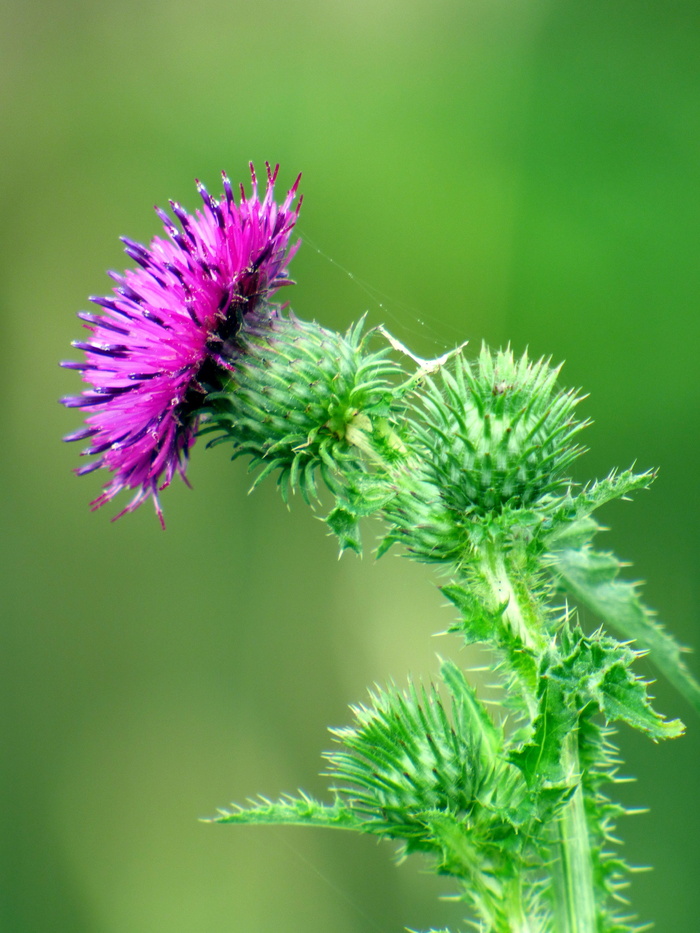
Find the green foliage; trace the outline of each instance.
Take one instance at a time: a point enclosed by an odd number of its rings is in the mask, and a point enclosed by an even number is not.
[[[248,809],[221,812],[217,823],[286,824],[348,828],[399,841],[406,853],[421,851],[431,856],[438,871],[465,882],[465,896],[477,911],[492,918],[496,930],[508,931],[510,913],[508,891],[537,862],[536,839],[527,829],[544,818],[519,769],[507,759],[503,729],[495,724],[456,665],[444,661],[440,671],[451,702],[447,710],[435,685],[420,690],[413,686],[403,693],[394,688],[372,693],[370,705],[354,707],[355,725],[331,730],[341,747],[327,754],[335,799],[329,807],[305,797],[287,797],[275,803],[263,799]]]
[[[358,555],[362,555],[362,548],[358,517],[351,511],[341,506],[337,506],[326,516],[325,521],[331,531],[339,540],[341,551],[348,549],[355,551]]]
[[[621,660],[613,640],[600,636],[590,640],[577,631],[564,636],[565,656],[550,651],[540,683],[539,710],[529,742],[522,742],[493,721],[460,670],[449,661],[441,665],[442,682],[451,698],[447,709],[437,687],[376,690],[369,704],[354,708],[355,725],[331,730],[341,747],[327,754],[335,799],[327,806],[302,794],[273,802],[262,798],[250,807],[221,812],[216,823],[296,825],[349,829],[399,841],[406,853],[420,851],[432,857],[437,871],[461,882],[465,900],[493,931],[508,931],[513,921],[513,890],[518,888],[517,903],[538,930],[553,931],[552,893],[547,887],[547,870],[556,850],[552,830],[579,785],[585,788],[586,814],[590,828],[590,859],[601,930],[632,930],[606,903],[624,882],[625,863],[607,849],[617,819],[624,811],[604,797],[602,786],[615,781],[616,758],[609,731],[595,720],[595,706],[609,719],[621,718],[659,738],[677,735],[677,726],[664,723],[649,707],[641,684],[627,669],[634,656],[628,649]],[[573,776],[566,757],[567,736],[579,736],[581,774]],[[612,710],[607,690],[613,672]],[[587,701],[590,683],[598,702]]]
[[[558,696],[558,707],[568,706],[577,711],[590,702],[595,703],[607,722],[622,721],[657,740],[676,737],[683,733],[683,726],[677,719],[669,723],[652,709],[644,682],[631,671],[631,666],[639,653],[611,638],[598,633],[591,637],[585,637],[578,629],[571,634],[563,632],[560,643],[543,661],[540,682],[553,686]]]
[[[550,542],[566,540],[580,544],[588,539],[590,526],[585,521],[593,512],[609,502],[619,499],[628,499],[630,493],[649,488],[656,476],[655,471],[647,471],[638,475],[629,470],[620,472],[613,470],[606,478],[589,484],[575,497],[570,495],[564,500],[562,508],[558,510],[553,526],[556,530],[548,535]]]
[[[609,624],[624,637],[632,640],[649,654],[651,660],[696,709],[700,713],[700,686],[689,670],[683,658],[684,650],[659,622],[640,599],[635,583],[618,580],[618,574],[623,565],[612,553],[596,552],[587,545],[577,548],[563,548],[552,553],[551,567],[561,585],[581,605]]]
[[[627,498],[631,492],[649,487],[657,475],[652,470],[638,475],[629,470],[619,473],[613,472],[603,480],[590,484],[575,497],[568,496],[555,511],[543,535],[543,546],[547,552],[543,562],[558,587],[577,602],[649,655],[650,659],[689,702],[700,712],[700,686],[688,668],[683,657],[687,652],[656,619],[654,613],[641,601],[638,584],[618,579],[625,565],[613,553],[596,551],[591,546],[592,538],[603,528],[591,517],[593,512],[610,501]]]
[[[360,523],[365,516],[378,515],[386,524],[379,555],[398,542],[410,557],[439,564],[448,578],[440,590],[458,611],[450,630],[468,643],[483,642],[493,651],[493,673],[502,690],[502,712],[495,719],[454,663],[442,662],[440,682],[424,687],[375,689],[367,704],[354,707],[352,725],[331,730],[338,746],[327,754],[333,802],[327,805],[301,795],[222,812],[217,822],[319,826],[354,830],[397,841],[402,853],[423,852],[437,872],[453,877],[481,933],[629,933],[639,928],[615,906],[629,869],[615,851],[614,825],[625,811],[607,797],[619,764],[610,724],[622,722],[657,741],[681,735],[682,723],[667,720],[652,708],[646,684],[634,671],[634,662],[645,652],[700,710],[700,689],[682,660],[682,650],[641,603],[635,585],[617,579],[621,564],[613,555],[593,551],[590,542],[599,527],[591,515],[605,503],[650,485],[655,474],[615,473],[576,492],[567,471],[581,451],[576,439],[584,424],[573,417],[579,396],[557,387],[559,368],[483,348],[477,362],[469,363],[459,351],[431,362],[418,360],[418,372],[404,381],[384,350],[369,351],[359,325],[342,336],[274,314],[266,325],[247,331],[228,391],[211,398],[211,426],[234,444],[234,456],[248,454],[263,476],[276,470],[283,486],[299,487],[306,498],[315,495],[314,477],[317,470],[336,501],[324,522],[343,548],[361,552]],[[601,631],[585,634],[570,607],[560,604],[562,591],[618,632],[625,643]],[[385,333],[392,349],[411,354]]]
[[[236,806],[231,810],[220,810],[218,815],[208,822],[259,825],[290,825],[362,830],[363,824],[349,807],[336,800],[333,805],[324,805],[314,800],[301,791],[298,797],[287,795],[274,802],[261,797],[248,808]]]

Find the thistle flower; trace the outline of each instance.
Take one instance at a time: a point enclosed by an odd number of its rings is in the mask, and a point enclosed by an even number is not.
[[[127,488],[137,492],[116,519],[151,497],[162,525],[158,492],[168,486],[177,472],[185,479],[186,460],[196,437],[199,409],[207,392],[219,387],[221,376],[232,369],[237,347],[236,336],[244,319],[254,314],[279,287],[290,283],[287,266],[299,244],[287,249],[302,199],[292,208],[299,177],[280,206],[273,199],[278,169],[267,166],[267,183],[264,197],[258,198],[256,175],[251,163],[252,197],[246,198],[242,184],[237,204],[228,177],[223,173],[224,197],[218,202],[197,182],[204,207],[190,216],[177,202],[169,202],[179,227],[165,211],[155,208],[170,240],[155,237],[148,248],[123,237],[126,254],[140,266],[121,275],[109,273],[117,284],[111,296],[90,298],[104,310],[100,314],[78,313],[91,333],[89,341],[74,341],[73,346],[86,352],[85,362],[62,362],[63,367],[80,370],[90,389],[62,400],[66,406],[87,409],[86,427],[66,437],[65,441],[92,439],[82,454],[98,458],[75,471],[82,475],[104,467],[114,475],[91,505],[95,510]]]

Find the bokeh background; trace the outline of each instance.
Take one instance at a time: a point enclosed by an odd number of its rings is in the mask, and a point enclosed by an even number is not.
[[[565,382],[586,388],[590,452],[577,467],[581,481],[618,466],[661,467],[654,490],[608,510],[608,543],[636,565],[630,573],[648,580],[646,596],[683,641],[700,645],[698,497],[700,226],[700,7],[694,2],[511,0],[232,0],[1,1],[0,6],[0,300],[2,307],[2,659],[3,807],[0,928],[5,933],[386,933],[459,924],[460,907],[434,899],[451,886],[422,873],[419,861],[393,866],[390,846],[330,832],[219,827],[197,822],[231,800],[304,788],[319,795],[327,724],[343,724],[369,683],[434,673],[436,650],[470,663],[455,643],[431,638],[451,620],[428,570],[394,557],[337,560],[336,545],[300,501],[286,510],[270,482],[248,498],[245,466],[197,446],[191,464],[192,491],[177,483],[163,496],[168,528],[163,534],[149,506],[111,525],[109,509],[89,513],[100,477],[74,478],[78,450],[59,441],[79,424],[79,413],[60,408],[55,398],[78,391],[78,376],[56,367],[82,331],[73,313],[109,288],[106,268],[124,269],[119,234],[147,242],[160,228],[150,206],[174,198],[196,207],[195,175],[217,192],[220,169],[244,181],[248,162],[280,161],[282,187],[303,170],[302,248],[293,264],[298,285],[286,295],[300,315],[343,329],[365,311],[424,356],[435,355],[467,337],[566,359]],[[700,725],[680,698],[659,681],[659,708],[688,722],[687,738],[661,747],[623,731],[626,771],[639,777],[623,799],[652,811],[622,823],[627,858],[656,868],[633,884],[634,905],[662,933],[695,931],[700,909],[698,779]]]

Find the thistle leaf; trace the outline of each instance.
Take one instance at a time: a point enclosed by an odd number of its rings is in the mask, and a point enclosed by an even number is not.
[[[561,800],[565,799],[566,794],[574,789],[567,784],[565,772],[561,762],[564,739],[576,726],[576,713],[566,701],[565,692],[561,685],[543,677],[540,682],[540,690],[538,714],[535,720],[532,737],[524,747],[511,755],[511,759],[522,772],[529,787],[538,790],[556,791],[555,797],[562,794]]]
[[[649,658],[700,714],[700,686],[684,662],[683,655],[685,650],[662,625],[655,620],[654,615],[640,600],[635,584],[617,579],[621,564],[613,554],[595,551],[586,545],[581,548],[567,548],[553,552],[550,557],[550,568],[563,587],[582,605],[589,609],[613,628],[625,639],[634,640],[637,646],[649,652]]]
[[[578,631],[573,634],[566,653],[543,671],[543,677],[548,686],[553,685],[559,693],[560,700],[552,703],[549,714],[560,704],[577,716],[592,701],[609,722],[623,721],[656,740],[676,737],[684,732],[684,725],[678,720],[668,721],[653,710],[647,691],[647,684],[630,669],[639,654],[611,637],[598,634],[588,638]]]
[[[216,823],[227,823],[251,825],[293,825],[358,830],[364,830],[364,822],[349,808],[338,799],[331,805],[326,805],[314,800],[300,791],[300,797],[286,796],[274,802],[261,797],[246,809],[235,804],[233,810],[220,810],[219,815],[205,821]]]
[[[483,600],[477,599],[471,590],[458,584],[447,584],[440,587],[441,592],[456,606],[460,613],[461,619],[451,627],[450,631],[458,631],[463,635],[467,644],[478,642],[488,642],[498,630],[503,612],[507,604],[503,603],[492,612],[486,607]]]
[[[656,477],[655,471],[647,471],[637,475],[629,469],[621,472],[613,471],[604,479],[589,484],[574,498],[568,497],[558,518],[563,520],[549,538],[550,547],[572,546],[571,541],[579,534],[586,534],[585,538],[580,539],[578,543],[586,543],[599,528],[595,523],[585,521],[595,511],[610,501],[627,498],[631,493],[641,489],[647,489],[654,481]]]
[[[338,537],[340,545],[342,551],[349,549],[362,556],[362,547],[357,516],[346,509],[339,506],[332,510],[324,520],[333,534]]]

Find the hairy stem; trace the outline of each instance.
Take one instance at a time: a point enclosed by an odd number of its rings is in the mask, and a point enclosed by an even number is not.
[[[498,543],[484,547],[479,566],[480,574],[490,594],[491,610],[502,610],[502,619],[509,633],[511,648],[515,653],[523,651],[537,657],[542,653],[546,645],[544,622],[536,600],[530,590],[511,565]],[[538,709],[537,684],[520,677],[521,694],[531,720],[535,719]]]
[[[490,548],[482,565],[485,575],[497,604],[504,605],[503,617],[512,632],[522,643],[527,648],[534,649],[539,646],[539,633],[533,622],[530,606],[524,605],[522,600],[518,598],[514,584],[508,571],[503,553],[496,548]]]
[[[596,933],[597,927],[591,850],[580,776],[578,748],[578,733],[576,729],[568,735],[564,742],[562,761],[567,770],[567,779],[573,784],[577,784],[576,790],[557,821],[557,841],[558,857],[553,867],[553,887],[556,930],[560,933]]]
[[[519,877],[509,893],[508,902],[508,933],[543,933],[543,928],[539,918],[528,917],[525,910],[523,892],[524,879]]]
[[[580,771],[578,744],[578,730],[574,729],[564,739],[561,761],[564,783],[577,787],[557,821],[552,889],[556,933],[596,933],[597,927],[592,858]],[[486,551],[481,565],[483,576],[487,582],[495,604],[504,607],[503,618],[507,626],[522,644],[536,655],[541,655],[546,643],[544,618],[524,575],[518,574],[502,551],[492,547]],[[536,695],[524,685],[523,694],[532,722],[537,715],[538,703]],[[512,928],[525,931],[529,929],[527,917]]]

